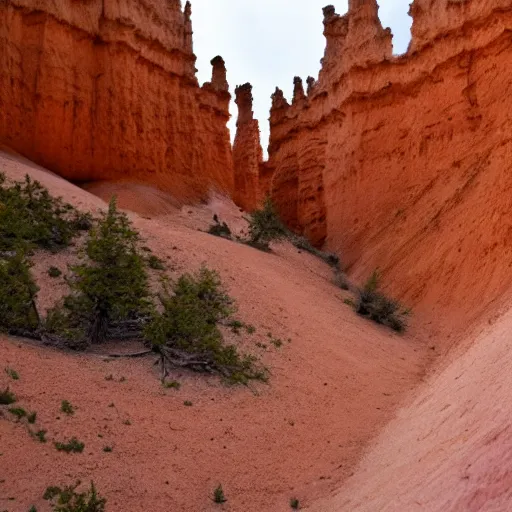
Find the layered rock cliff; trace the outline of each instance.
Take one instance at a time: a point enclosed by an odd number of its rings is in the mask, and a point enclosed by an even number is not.
[[[191,6],[188,1],[183,10],[180,0],[5,0],[0,3],[0,141],[30,159],[75,182],[103,180],[126,180],[150,183],[170,192],[180,200],[196,200],[205,196],[211,187],[232,194],[233,168],[229,132],[226,126],[230,98],[223,59],[213,59],[212,82],[200,88],[195,77],[195,58],[192,48]]]
[[[289,104],[278,89],[273,96],[269,161],[248,173],[271,173],[267,188],[260,186],[260,194],[270,192],[285,220],[297,230],[306,233],[317,245],[325,241],[330,248],[339,252],[351,275],[362,280],[376,267],[380,267],[392,292],[430,312],[430,318],[444,308],[451,309],[451,324],[462,323],[511,286],[512,243],[510,218],[512,179],[512,130],[511,107],[512,75],[509,64],[512,58],[512,2],[508,0],[416,0],[411,4],[412,40],[406,56],[392,56],[392,33],[380,24],[376,0],[350,0],[348,13],[340,17],[331,5],[324,9],[326,48],[318,81],[308,79],[308,93],[296,78],[293,102]]]

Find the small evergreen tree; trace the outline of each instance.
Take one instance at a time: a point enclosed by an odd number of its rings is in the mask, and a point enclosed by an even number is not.
[[[160,298],[162,305],[162,312],[154,312],[152,319],[145,328],[145,336],[155,352],[160,353],[163,367],[186,367],[194,371],[219,373],[232,383],[247,383],[249,379],[265,380],[265,372],[254,368],[255,359],[250,356],[241,356],[234,345],[225,345],[219,325],[228,319],[234,311],[233,301],[224,291],[217,273],[206,268],[202,268],[197,276],[186,274],[182,276],[171,287],[165,286]]]
[[[288,233],[279,216],[271,199],[268,195],[264,201],[261,208],[253,211],[247,219],[249,226],[249,237],[248,244],[263,249],[268,250],[270,241],[278,241],[287,237]]]
[[[86,246],[86,253],[90,261],[71,268],[74,274],[70,281],[73,293],[64,299],[63,307],[49,312],[47,327],[52,331],[60,332],[65,337],[85,335],[88,343],[101,343],[107,338],[109,323],[119,321],[134,319],[142,315],[147,315],[150,309],[148,280],[143,257],[139,254],[138,247],[139,237],[125,214],[117,210],[115,197],[111,199],[108,211],[102,218],[96,227],[91,230]]]
[[[35,303],[38,288],[33,279],[30,271],[31,263],[26,259],[23,250],[19,249],[13,254],[0,259],[0,330],[13,334],[31,334],[36,330],[39,324],[39,318]]]
[[[68,246],[77,231],[90,229],[92,220],[89,214],[78,213],[71,205],[64,203],[59,199],[51,196],[47,189],[38,182],[33,180],[27,175],[24,180],[7,187],[5,177],[0,172],[0,251],[5,252],[13,251],[20,247],[38,247],[55,251]]]

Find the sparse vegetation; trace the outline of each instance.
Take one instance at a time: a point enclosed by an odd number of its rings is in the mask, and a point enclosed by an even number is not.
[[[333,267],[337,270],[339,269],[339,265],[340,263],[339,258],[336,254],[322,251],[313,246],[310,242],[306,237],[300,236],[290,232],[288,232],[288,236],[291,242],[294,246],[300,250],[303,250],[310,253],[326,262],[329,265]]]
[[[228,324],[228,325],[231,329],[233,333],[238,334],[242,333],[241,332],[241,330],[244,326],[243,322],[240,321],[240,320],[232,319]]]
[[[255,368],[255,359],[251,356],[241,356],[234,345],[225,345],[219,323],[227,321],[234,310],[233,301],[224,291],[217,273],[203,267],[197,275],[184,274],[170,287],[166,284],[160,298],[163,312],[155,312],[145,331],[146,338],[156,352],[160,354],[163,369],[186,368],[201,372],[219,373],[232,383],[246,383],[251,379],[265,380],[265,372]]]
[[[228,225],[224,222],[221,223],[216,213],[213,217],[214,223],[208,228],[208,233],[220,237],[230,239],[232,238],[232,233]]]
[[[75,411],[75,409],[69,401],[65,400],[64,399],[61,403],[61,412],[62,412],[68,415],[73,415]]]
[[[310,253],[324,261],[335,269],[336,274],[341,274],[339,269],[340,265],[339,257],[335,253],[325,252],[314,247],[306,237],[297,235],[289,230],[282,222],[270,197],[267,196],[263,202],[261,208],[254,210],[246,219],[249,224],[249,237],[245,240],[241,239],[241,241],[256,248],[267,252],[270,251],[270,242],[288,239],[296,248]]]
[[[14,393],[10,391],[9,387],[8,386],[5,390],[1,391],[0,392],[0,405],[10,405],[16,402],[17,401],[16,397]]]
[[[300,506],[299,500],[295,498],[292,498],[290,501],[290,507],[294,510],[298,510]]]
[[[34,424],[36,421],[37,417],[37,413],[36,412],[32,412],[28,414],[27,419],[28,423],[30,424]]]
[[[173,380],[174,381],[164,381],[163,384],[165,388],[169,389],[173,389],[178,390],[181,388],[181,384],[177,381]]]
[[[5,373],[13,380],[19,380],[20,378],[19,373],[15,370],[9,367],[6,367],[5,369]]]
[[[274,346],[276,348],[281,348],[283,344],[283,341],[281,339],[275,338],[271,338],[271,342]]]
[[[219,484],[217,488],[214,491],[213,495],[213,499],[214,503],[218,504],[222,504],[226,502],[228,498],[226,498],[223,490],[222,485]]]
[[[217,273],[204,268],[196,275],[185,274],[171,284],[165,281],[158,305],[154,304],[150,294],[146,264],[151,268],[161,270],[165,268],[163,262],[148,250],[142,256],[139,236],[124,213],[118,211],[114,197],[110,203],[108,211],[95,223],[90,215],[79,214],[74,208],[51,196],[45,188],[27,177],[24,183],[4,187],[5,179],[1,176],[0,211],[0,246],[0,293],[5,299],[0,306],[0,329],[12,334],[31,335],[48,343],[82,350],[92,344],[101,343],[109,338],[144,340],[160,357],[164,378],[170,369],[181,368],[222,375],[227,382],[247,384],[251,379],[266,380],[266,370],[259,368],[255,356],[240,354],[236,346],[224,343],[223,333],[228,325],[235,333],[254,333],[255,328],[230,317],[234,312],[233,301],[223,290]],[[64,279],[70,287],[70,293],[48,312],[46,319],[41,324],[35,301],[38,290],[30,272],[31,263],[26,256],[32,248],[58,250],[69,245],[78,231],[84,229],[89,231],[85,245],[82,263],[70,268],[71,274]],[[267,199],[261,211],[253,213],[250,222],[250,244],[266,244],[283,236],[282,225],[274,211],[271,201]],[[13,227],[8,225],[16,207],[24,211]],[[68,401],[62,401],[61,410],[70,416],[75,410]],[[63,274],[59,268],[51,266],[47,274],[56,278]],[[229,227],[215,218],[221,232],[230,237]],[[31,229],[38,224],[38,230]]]
[[[281,220],[270,197],[268,195],[264,200],[262,206],[258,209],[254,210],[246,219],[249,225],[248,230],[249,237],[245,242],[250,245],[261,250],[268,251],[270,250],[269,242],[282,240],[288,235],[288,231]]]
[[[9,408],[8,411],[17,418],[18,421],[27,416],[27,413],[25,409],[20,407],[15,407],[13,408]]]
[[[57,278],[61,276],[62,275],[62,271],[58,268],[54,266],[51,266],[48,270],[48,275],[53,278]]]
[[[111,446],[105,446],[103,449],[104,452],[109,453],[113,452],[113,447]]]
[[[48,487],[45,492],[43,498],[48,501],[52,501],[53,512],[105,512],[106,499],[101,498],[92,481],[90,489],[81,493],[77,493],[76,490],[80,485],[78,481],[75,485],[66,487],[62,489],[59,487]]]
[[[184,400],[184,405],[188,407],[194,406],[192,405],[194,404],[190,401],[186,400],[185,402]]]
[[[68,246],[78,231],[89,229],[92,223],[92,217],[88,214],[79,213],[75,208],[59,199],[51,196],[46,188],[26,175],[24,181],[8,185],[4,174],[0,174],[0,253],[18,252],[20,248],[26,250],[36,247],[53,251],[57,251]]]
[[[31,435],[37,439],[40,443],[46,443],[46,435],[47,431],[45,430],[40,430],[36,432],[31,432]]]
[[[63,451],[67,453],[82,453],[84,449],[85,445],[84,443],[79,441],[76,437],[72,437],[67,443],[57,442],[54,443],[55,447],[58,451]]]
[[[133,229],[127,216],[117,210],[115,198],[110,201],[108,212],[104,214],[97,227],[91,230],[86,246],[86,253],[90,261],[72,268],[74,275],[70,281],[72,293],[66,297],[61,305],[49,312],[46,324],[48,333],[64,341],[65,345],[74,348],[82,348],[90,344],[101,343],[107,339],[110,324],[134,321],[148,314],[150,308],[148,281],[143,259],[138,250],[139,235]]]
[[[358,314],[369,318],[377,323],[388,326],[399,333],[406,329],[406,322],[405,317],[409,312],[404,310],[398,301],[388,298],[382,293],[378,291],[380,283],[380,276],[378,271],[374,271],[359,294],[359,298],[355,308]]]
[[[31,264],[26,257],[22,249],[18,249],[11,253],[0,253],[0,295],[2,299],[0,303],[0,330],[12,334],[32,336],[39,326],[39,317],[35,302],[38,290],[30,271]]]
[[[154,255],[150,255],[147,259],[147,263],[148,265],[151,269],[163,271],[167,269],[164,263],[161,259]]]

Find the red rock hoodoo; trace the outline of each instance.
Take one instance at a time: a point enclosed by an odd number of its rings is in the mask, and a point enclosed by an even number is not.
[[[512,122],[510,118],[512,39],[512,2],[508,0],[416,0],[411,4],[412,40],[407,54],[393,57],[391,30],[382,28],[376,0],[350,0],[348,13],[340,17],[330,5],[323,10],[327,44],[318,81],[309,78],[307,95],[300,79],[296,78],[293,102],[289,105],[279,88],[274,95],[270,118],[271,132],[268,163],[244,171],[251,175],[269,173],[267,190],[260,185],[259,194],[270,192],[284,219],[295,229],[341,253],[343,260],[354,277],[364,279],[375,267],[380,267],[393,292],[426,309],[450,308],[452,323],[462,322],[510,286],[512,278],[508,264],[496,264],[512,258],[512,243],[510,218],[512,179]]]
[[[196,200],[203,197],[211,187],[232,194],[233,182],[233,165],[227,120],[230,97],[223,59],[213,59],[213,81],[200,89],[195,76],[195,57],[192,50],[191,5],[187,2],[183,11],[180,0],[88,0],[82,3],[71,0],[5,0],[0,3],[0,141],[30,159],[75,182],[131,180],[153,184],[182,200]]]
[[[253,107],[252,86],[248,83],[235,88],[236,101],[238,108],[237,130],[233,148],[233,155],[235,174],[234,201],[248,211],[256,208],[260,200],[260,168],[263,163],[263,153],[260,140],[259,122],[253,118]]]

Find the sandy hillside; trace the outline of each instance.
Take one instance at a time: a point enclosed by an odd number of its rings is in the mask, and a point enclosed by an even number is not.
[[[468,339],[472,346],[466,351],[461,347],[450,355],[451,362],[424,383],[411,406],[402,409],[397,416],[380,435],[375,446],[365,457],[353,476],[330,498],[316,502],[309,510],[317,512],[362,511],[408,511],[499,512],[512,510],[511,461],[512,429],[510,423],[511,401],[510,396],[512,355],[510,333],[512,322],[512,310],[506,306],[503,311],[473,330]]]
[[[93,480],[108,502],[108,511],[198,512],[210,510],[276,512],[289,510],[289,499],[296,496],[305,506],[332,493],[353,470],[367,444],[392,417],[407,393],[423,379],[425,368],[433,351],[415,335],[414,318],[410,334],[399,336],[358,317],[342,300],[348,295],[331,284],[332,270],[315,258],[286,244],[278,246],[271,255],[203,233],[214,211],[234,225],[242,226],[239,209],[217,197],[210,204],[159,215],[131,216],[154,253],[166,261],[171,275],[198,268],[203,262],[218,271],[239,306],[239,318],[256,327],[255,335],[242,340],[244,349],[258,355],[271,372],[270,383],[228,388],[215,379],[186,374],[174,375],[182,384],[180,391],[163,389],[152,356],[140,359],[112,359],[96,354],[69,354],[21,340],[2,338],[0,342],[0,388],[10,384],[22,407],[38,413],[34,430],[46,429],[47,444],[31,438],[25,424],[15,422],[5,410],[0,417],[0,511],[23,512],[35,505],[38,511],[50,510],[41,498],[46,486]],[[0,155],[0,165],[11,178],[28,172],[56,194],[83,209],[105,208],[104,201],[22,160],[6,153]],[[52,258],[38,252],[34,269],[45,289],[41,303],[47,305],[62,292],[63,285],[44,277]],[[74,436],[86,443],[83,454],[58,453],[52,442],[67,440]],[[222,507],[212,504],[211,493],[220,482],[229,501]],[[72,417],[59,412],[62,399],[70,401],[77,409]],[[12,381],[2,367],[14,368],[22,378]],[[267,334],[285,341],[281,348],[275,348]],[[58,255],[62,267],[73,255]]]

